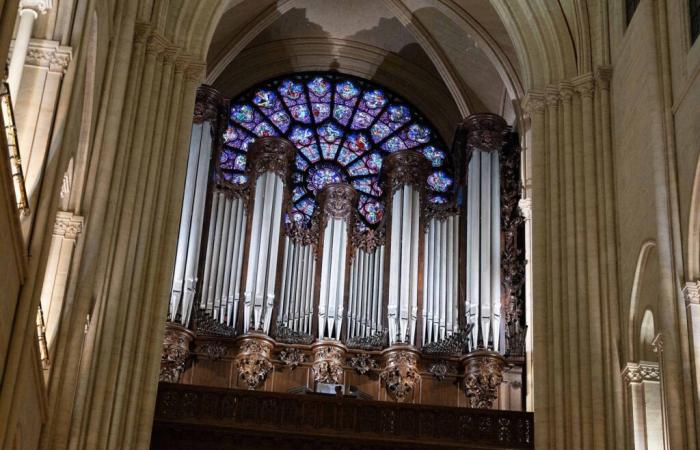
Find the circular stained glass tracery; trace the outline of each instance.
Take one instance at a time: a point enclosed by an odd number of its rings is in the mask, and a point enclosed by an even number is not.
[[[426,181],[430,202],[445,203],[452,192],[454,183],[448,164],[447,149],[433,128],[402,98],[368,81],[335,73],[299,74],[265,82],[247,91],[232,101],[228,128],[224,134],[224,147],[218,161],[222,181],[234,184],[245,184],[246,153],[249,146],[258,136],[282,136],[290,140],[297,148],[291,186],[291,206],[285,220],[300,226],[308,225],[317,207],[316,196],[326,184],[341,181],[349,182],[359,193],[358,211],[361,219],[357,224],[360,231],[378,227],[384,215],[384,206],[380,181],[380,173],[384,157],[390,153],[405,149],[414,149],[422,152],[431,163],[433,170]]]

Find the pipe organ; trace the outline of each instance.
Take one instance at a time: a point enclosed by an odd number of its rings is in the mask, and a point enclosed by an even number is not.
[[[386,364],[380,378],[395,401],[409,399],[425,378],[422,357],[434,361],[430,369],[444,379],[447,364],[458,365],[470,405],[487,408],[495,398],[507,355],[522,357],[523,347],[509,344],[525,331],[520,288],[511,283],[522,276],[502,271],[519,270],[512,260],[518,223],[512,204],[519,198],[518,161],[517,139],[500,117],[489,114],[470,115],[459,127],[452,155],[448,153],[432,132],[396,99],[349,80],[308,76],[306,86],[293,79],[270,85],[277,91],[263,89],[229,105],[207,88],[200,88],[193,128],[168,319],[170,326],[192,329],[195,336],[234,340],[237,366],[249,388],[260,388],[271,370],[271,350],[277,345],[309,346],[315,381],[341,383],[345,353],[379,351]],[[301,365],[300,349],[286,349],[283,356]],[[313,102],[314,118],[302,118],[303,101]],[[365,372],[373,370],[367,355],[353,359]],[[333,97],[332,108],[345,107],[328,118],[322,105]],[[487,364],[496,377],[486,380],[479,371]],[[342,119],[345,113],[375,118]],[[362,128],[371,126],[371,135],[362,134]],[[501,210],[508,211],[508,220],[503,222]]]

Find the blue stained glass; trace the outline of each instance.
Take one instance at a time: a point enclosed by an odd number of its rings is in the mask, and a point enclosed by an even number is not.
[[[446,192],[453,183],[452,179],[443,171],[437,171],[429,175],[427,182],[430,188],[435,191],[440,192]]]
[[[366,92],[363,96],[363,103],[368,107],[366,108],[375,109],[382,108],[386,103],[386,96],[382,90],[373,90]]]
[[[343,81],[336,86],[336,91],[343,99],[348,100],[357,97],[359,93],[359,89],[355,85],[355,84],[350,81]]]
[[[246,156],[243,154],[239,154],[237,155],[236,155],[233,167],[236,170],[241,171],[245,171],[246,165]]]
[[[271,136],[277,136],[277,133],[271,125],[266,122],[262,122],[258,125],[257,125],[253,131],[256,135],[260,137]]]
[[[376,177],[371,177],[369,178],[354,179],[352,182],[353,187],[359,191],[378,197],[383,193]]]
[[[333,73],[303,74],[268,82],[243,94],[232,102],[229,126],[223,134],[223,146],[217,163],[225,182],[243,184],[248,182],[245,172],[247,161],[245,153],[256,137],[282,135],[290,140],[297,148],[292,173],[291,207],[285,217],[285,222],[291,226],[308,226],[316,206],[315,198],[319,191],[329,183],[349,180],[360,194],[358,210],[363,220],[357,221],[358,230],[364,231],[377,226],[383,218],[384,210],[379,174],[386,154],[409,148],[420,150],[435,168],[427,181],[429,189],[428,201],[440,203],[451,201],[454,182],[445,166],[447,162],[447,153],[433,129],[402,100],[369,82],[356,80]]]
[[[290,119],[286,112],[281,111],[271,115],[270,119],[282,132],[286,132],[289,127],[290,123]]]
[[[321,166],[315,166],[309,170],[308,181],[307,186],[310,191],[317,193],[327,185],[331,183],[338,183],[344,180],[344,177],[341,172],[340,168],[326,165]]]
[[[372,138],[375,143],[380,141],[389,135],[392,131],[390,127],[385,124],[381,122],[377,122],[372,126],[371,130]]]
[[[249,105],[234,105],[231,110],[231,119],[237,122],[242,124],[251,122],[254,118],[254,109]]]
[[[364,218],[367,222],[374,225],[378,223],[382,220],[384,212],[384,205],[379,201],[364,195],[360,195],[359,208],[360,212]]]
[[[259,107],[263,109],[271,109],[276,106],[277,102],[277,97],[274,92],[266,89],[257,91],[253,99],[253,103],[254,103]]]
[[[295,163],[297,170],[304,171],[308,166],[308,164],[304,158],[297,154],[295,158]]]
[[[430,160],[433,167],[438,167],[442,165],[445,159],[446,155],[442,150],[439,150],[433,146],[425,146],[422,151],[426,158]]]
[[[421,143],[427,143],[430,139],[430,130],[426,127],[417,124],[413,124],[409,126],[407,134],[408,138],[416,142]]]
[[[374,120],[372,116],[366,113],[361,111],[357,111],[353,119],[352,123],[351,128],[355,130],[367,128],[372,122]]]
[[[306,194],[306,192],[304,188],[300,186],[295,186],[292,192],[292,200],[293,202],[297,202],[300,198]]]
[[[364,232],[369,230],[369,228],[364,222],[360,220],[361,221],[356,221],[356,229],[360,232]]]
[[[298,121],[304,123],[310,123],[310,119],[309,108],[305,105],[298,105],[290,108],[290,112],[293,118]]]
[[[319,160],[320,156],[316,143],[311,145],[307,146],[301,148],[300,150],[306,157],[308,159],[312,162],[316,162]]]
[[[314,138],[312,129],[296,126],[293,127],[289,138],[292,142],[298,146],[305,146],[311,144]]]
[[[309,92],[317,97],[322,97],[329,92],[330,88],[330,82],[322,77],[315,77],[312,81],[308,83]]]
[[[294,100],[301,98],[303,91],[303,87],[300,83],[296,83],[291,80],[284,80],[281,84],[279,88],[280,94],[289,99]]]
[[[351,117],[352,113],[352,108],[346,106],[340,105],[335,105],[334,110],[334,118],[343,125],[347,125]]]
[[[385,142],[382,146],[383,149],[387,151],[392,153],[407,148],[406,144],[402,139],[397,136],[394,136]]]
[[[323,103],[313,103],[312,106],[312,110],[314,117],[315,121],[318,123],[324,120],[329,117],[330,113],[330,105]]]

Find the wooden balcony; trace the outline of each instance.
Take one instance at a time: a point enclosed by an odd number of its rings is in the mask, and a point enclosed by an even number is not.
[[[292,394],[216,388],[179,384],[160,383],[158,392],[151,447],[160,450],[289,449],[349,450],[356,449],[534,449],[533,414],[524,412],[485,410],[370,401],[340,396],[329,396],[314,394]]]

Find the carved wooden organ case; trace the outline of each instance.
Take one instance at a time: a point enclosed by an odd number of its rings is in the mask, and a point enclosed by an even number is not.
[[[297,74],[260,84],[229,103],[209,86],[198,89],[161,370],[161,380],[283,391],[336,391],[367,398],[489,408],[523,409],[525,340],[523,222],[520,212],[520,150],[517,136],[498,115],[472,114],[459,125],[449,150],[429,123],[403,99],[368,81],[332,73]]]

